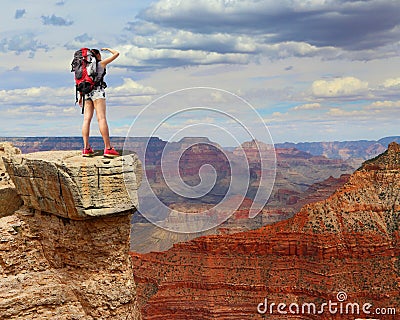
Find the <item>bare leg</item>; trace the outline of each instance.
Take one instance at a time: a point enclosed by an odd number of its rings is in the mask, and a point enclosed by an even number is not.
[[[109,134],[109,130],[106,118],[106,100],[104,99],[96,99],[94,102],[94,107],[96,111],[97,121],[98,119],[99,129],[101,134],[104,142],[105,148],[110,149],[111,147],[110,139]]]
[[[89,148],[90,145],[89,142],[90,126],[94,111],[94,109],[93,102],[90,100],[86,100],[85,102],[84,117],[82,128],[82,134],[84,146],[84,148]]]

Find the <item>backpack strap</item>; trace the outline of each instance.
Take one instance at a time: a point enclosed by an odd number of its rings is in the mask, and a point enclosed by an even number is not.
[[[95,82],[95,86],[97,87],[99,86],[103,88],[103,89],[108,87],[107,86],[107,85],[105,81],[104,82],[104,78],[106,74],[106,68],[104,68],[102,73],[101,76],[98,81]],[[99,69],[98,65],[100,62],[101,61],[97,61],[96,66],[97,71]]]
[[[75,105],[76,105],[78,101],[78,89],[76,84],[75,88],[76,86],[75,95],[76,96]]]
[[[84,112],[85,98],[86,94],[82,94],[82,108],[81,113],[84,114]],[[78,90],[76,85],[76,97],[75,106],[78,101]]]
[[[85,96],[87,95],[83,94],[82,107],[81,113],[84,114],[85,99]]]

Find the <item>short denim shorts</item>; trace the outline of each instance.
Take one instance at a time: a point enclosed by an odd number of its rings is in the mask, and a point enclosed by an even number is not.
[[[99,99],[105,99],[106,97],[105,91],[104,88],[100,87],[95,87],[90,93],[86,94],[85,99],[89,99],[93,101]]]

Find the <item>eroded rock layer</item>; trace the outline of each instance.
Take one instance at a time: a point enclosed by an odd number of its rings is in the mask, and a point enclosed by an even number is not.
[[[0,219],[0,319],[138,319],[138,312],[136,308],[135,283],[132,274],[132,267],[128,252],[129,251],[130,215],[113,216],[80,221],[67,219],[48,214],[21,209],[14,215]]]
[[[352,319],[359,318],[398,319],[400,308],[400,146],[392,142],[387,151],[376,158],[367,162],[349,178],[348,182],[327,199],[304,207],[293,218],[252,231],[231,235],[202,237],[186,243],[177,244],[171,249],[164,253],[132,254],[139,304],[144,319]],[[281,303],[286,305],[286,314],[279,313],[276,306]],[[329,310],[326,305],[330,301],[338,307]],[[383,309],[386,314],[377,316]],[[314,313],[311,305],[317,306]],[[292,304],[291,313],[287,307]]]
[[[17,155],[21,153],[19,149],[14,147],[13,145],[7,142],[2,142],[0,145],[0,218],[4,216],[10,215],[14,213],[22,204],[22,200],[18,194],[14,185],[7,172],[2,158],[3,156],[8,157]]]

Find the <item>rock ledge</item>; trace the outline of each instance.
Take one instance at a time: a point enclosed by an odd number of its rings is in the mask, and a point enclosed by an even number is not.
[[[140,183],[141,177],[141,164],[136,154],[127,155],[112,159],[108,159],[101,157],[83,158],[79,151],[50,151],[48,152],[40,152],[3,158],[7,171],[24,203],[28,208],[37,210],[73,220],[83,220],[101,216],[119,214],[129,211],[135,211],[138,203],[136,191]]]

